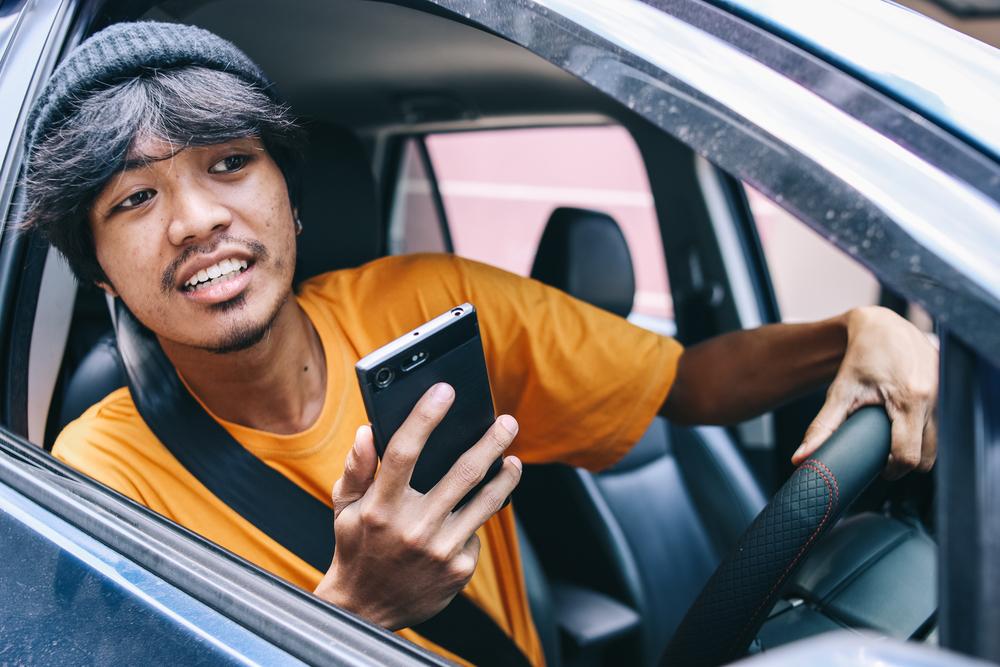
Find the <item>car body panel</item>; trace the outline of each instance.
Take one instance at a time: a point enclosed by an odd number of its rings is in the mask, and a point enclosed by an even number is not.
[[[805,3],[794,0],[716,0],[717,4],[744,15],[861,77],[932,120],[1000,159],[1000,124],[996,120],[995,107],[1000,97],[1000,50],[949,28],[923,15],[891,2],[864,0],[831,0],[820,3]]]
[[[0,655],[5,663],[80,664],[84,663],[225,664],[299,665],[303,663],[200,602],[6,486],[0,485],[0,599],[5,600],[4,641]]]

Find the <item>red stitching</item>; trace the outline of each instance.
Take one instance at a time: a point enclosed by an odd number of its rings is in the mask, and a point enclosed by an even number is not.
[[[828,488],[828,501],[825,514],[807,541],[789,564],[757,608],[752,614],[748,622],[734,640],[733,647],[754,622],[757,616],[775,590],[780,586],[801,557],[820,532],[828,519],[835,502],[839,502],[839,488],[836,483],[836,478],[830,473],[834,483],[832,487],[823,470],[829,473],[829,468],[817,461],[809,459],[800,466],[800,470],[808,468],[817,474],[821,478]]]
[[[838,481],[834,473],[822,462],[818,460],[811,459],[806,462],[820,466],[829,476],[832,479],[836,495],[835,497],[837,502],[839,502],[839,486]]]

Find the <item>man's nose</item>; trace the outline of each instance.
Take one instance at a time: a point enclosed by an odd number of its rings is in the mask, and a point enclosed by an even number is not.
[[[171,243],[178,246],[205,241],[215,234],[228,228],[233,220],[230,209],[217,200],[208,189],[189,185],[176,199],[168,229],[168,238]]]

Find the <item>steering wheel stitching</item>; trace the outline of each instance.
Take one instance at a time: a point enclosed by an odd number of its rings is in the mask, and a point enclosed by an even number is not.
[[[812,457],[800,465],[742,535],[737,545],[722,561],[685,616],[661,658],[660,665],[697,667],[718,665],[740,658],[756,635],[781,592],[782,586],[796,570],[822,533],[836,522],[843,510],[851,504],[883,469],[890,450],[890,423],[882,407],[866,407],[854,412]]]

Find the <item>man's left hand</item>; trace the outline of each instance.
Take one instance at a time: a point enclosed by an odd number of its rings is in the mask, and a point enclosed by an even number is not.
[[[883,476],[894,480],[912,470],[929,471],[935,461],[937,441],[934,412],[937,394],[938,370],[938,353],[925,334],[890,310],[879,307],[864,307],[845,313],[847,329],[847,346],[836,376],[827,393],[826,401],[807,431],[802,444],[793,455],[792,462],[797,465],[806,460],[844,421],[852,412],[865,405],[883,405],[892,423],[892,439],[891,452]]]

